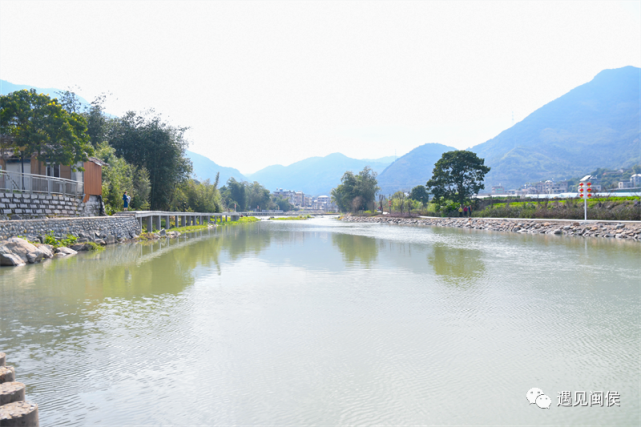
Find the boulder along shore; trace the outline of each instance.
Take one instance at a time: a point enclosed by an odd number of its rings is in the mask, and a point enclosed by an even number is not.
[[[471,218],[408,218],[386,217],[365,217],[346,215],[341,220],[346,222],[367,223],[377,223],[395,225],[429,226],[436,227],[447,227],[528,234],[543,234],[562,235],[582,237],[595,237],[624,239],[641,241],[641,223],[619,222],[604,222],[594,221],[590,222],[578,221],[537,220],[523,219]]]

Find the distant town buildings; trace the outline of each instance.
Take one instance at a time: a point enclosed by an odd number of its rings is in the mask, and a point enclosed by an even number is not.
[[[629,181],[620,181],[618,184],[618,188],[621,189],[626,189],[637,188],[641,187],[641,174],[634,174],[630,177]]]
[[[496,194],[520,196],[525,196],[539,194],[557,194],[564,193],[569,191],[569,182],[566,180],[556,182],[552,180],[547,180],[534,183],[525,184],[523,187],[506,191],[502,185],[492,187],[492,194]]]
[[[493,195],[500,194],[506,194],[506,192],[503,186],[499,184],[498,186],[492,186],[492,190],[491,191]]]
[[[323,195],[316,197],[309,196],[299,191],[286,190],[279,188],[272,193],[274,196],[288,200],[290,204],[299,209],[306,209],[328,211],[337,211],[337,206],[331,202],[331,198],[327,195]]]

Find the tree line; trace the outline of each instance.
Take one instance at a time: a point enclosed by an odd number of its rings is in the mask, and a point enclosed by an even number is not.
[[[16,91],[0,97],[0,155],[12,154],[23,161],[34,156],[38,161],[48,165],[60,165],[71,166],[72,170],[83,169],[75,166],[95,156],[109,165],[102,168],[102,196],[108,214],[123,209],[122,195],[126,191],[131,197],[131,209],[142,209],[220,212],[222,208],[220,193],[216,183],[200,182],[190,178],[193,166],[184,153],[189,144],[185,137],[186,127],[173,126],[152,110],[140,114],[130,110],[121,117],[113,117],[106,114],[104,107],[106,95],[97,96],[89,106],[83,106],[76,94],[69,90],[57,93],[57,97],[37,93],[34,89]]]
[[[463,149],[444,153],[434,166],[431,179],[424,185],[417,186],[408,191],[398,191],[389,196],[378,194],[378,207],[376,197],[379,189],[376,178],[377,174],[368,167],[356,175],[349,171],[344,174],[339,185],[331,191],[332,200],[342,212],[349,212],[368,211],[372,214],[377,208],[381,213],[385,210],[398,212],[402,214],[427,208],[429,202],[433,203],[436,212],[448,213],[470,202],[472,197],[484,188],[484,178],[491,168],[485,165],[483,160],[474,153]]]

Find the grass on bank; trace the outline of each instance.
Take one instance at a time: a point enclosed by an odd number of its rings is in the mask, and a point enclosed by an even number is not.
[[[55,237],[53,231],[49,231],[51,232],[44,236],[44,240],[43,244],[49,245],[54,248],[65,247],[70,247],[76,244],[83,244],[88,246],[90,251],[99,251],[104,250],[104,247],[94,242],[86,241],[88,242],[78,242],[78,238],[74,236],[69,234],[64,238],[60,239]],[[30,241],[27,237],[18,235],[17,237],[27,241],[33,245],[37,245],[42,244],[38,241]]]
[[[169,224],[173,227],[165,231],[172,232],[177,232],[184,234],[196,232],[206,230],[209,228],[210,224],[197,225],[181,227],[175,227],[175,223],[172,219]],[[219,226],[231,226],[239,224],[252,223],[261,221],[257,218],[253,217],[240,217],[237,221],[225,220],[220,221],[211,224],[211,225],[216,224]],[[139,237],[142,239],[150,239],[150,233],[148,232],[146,224],[143,224],[142,233]],[[165,230],[165,222],[163,219],[161,222],[161,227]]]
[[[283,221],[302,220],[306,220],[312,218],[312,216],[310,215],[300,215],[296,217],[286,217],[270,218],[270,220],[275,221],[273,220]]]
[[[552,200],[494,203],[481,210],[473,211],[473,217],[494,218],[498,217],[556,219],[584,219],[584,201],[580,199],[569,199],[567,200]],[[588,200],[587,219],[606,220],[641,220],[641,204],[636,198],[624,197],[610,197],[606,198],[596,198]]]

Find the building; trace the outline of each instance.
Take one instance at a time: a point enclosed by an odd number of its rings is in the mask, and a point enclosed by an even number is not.
[[[17,190],[38,192],[40,190],[45,193],[47,189],[41,188],[45,181],[37,177],[48,177],[55,179],[50,181],[62,184],[67,184],[64,180],[72,181],[74,184],[84,196],[84,203],[88,200],[90,196],[102,196],[102,167],[107,164],[96,158],[91,157],[88,161],[76,164],[76,168],[82,167],[84,171],[79,170],[73,171],[71,166],[57,165],[48,165],[37,160],[34,155],[29,159],[22,161],[18,158],[14,156],[8,156],[4,158],[0,158],[0,170],[4,171],[4,181],[8,181],[20,174],[31,175],[33,179],[25,180],[21,178]],[[8,189],[10,182],[4,182],[4,189]]]
[[[76,164],[75,168],[85,169],[73,171],[71,166],[47,164],[37,161],[35,156],[22,160],[10,154],[0,158],[0,191],[6,195],[0,205],[0,216],[23,217],[66,216],[91,216],[104,214],[104,205],[102,199],[102,167],[108,165],[97,158],[89,158],[88,161]],[[17,202],[16,198],[29,199],[30,203]]]
[[[636,188],[641,187],[641,174],[633,174],[630,179],[631,186],[634,188]]]
[[[500,194],[506,194],[505,188],[500,184],[496,186],[492,186],[492,188],[491,192],[493,195]]]

